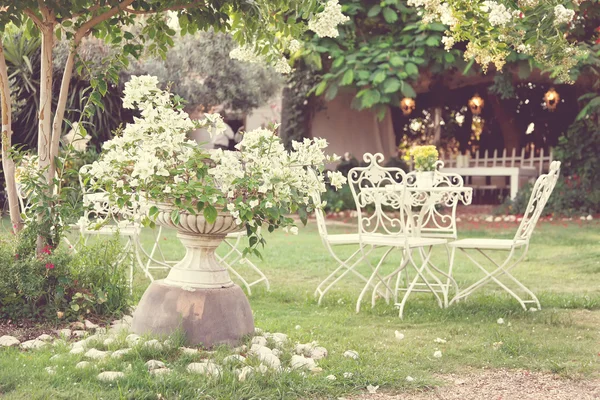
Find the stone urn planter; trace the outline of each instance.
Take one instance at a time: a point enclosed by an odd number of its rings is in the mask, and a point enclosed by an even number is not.
[[[180,214],[180,220],[178,224],[173,223],[170,216],[173,206],[165,203],[155,205],[159,208],[156,223],[164,227],[174,228],[178,231],[177,236],[186,249],[186,256],[172,268],[165,279],[152,282],[141,299],[133,315],[132,330],[138,334],[168,335],[178,330],[184,331],[189,345],[202,345],[207,348],[220,344],[236,345],[243,336],[254,332],[253,316],[248,300],[241,288],[233,283],[226,268],[216,260],[215,251],[228,233],[239,231],[243,228],[235,224],[234,218],[228,213],[219,213],[214,223],[208,223],[202,215]]]

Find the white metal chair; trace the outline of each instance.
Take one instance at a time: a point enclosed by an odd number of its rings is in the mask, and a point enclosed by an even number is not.
[[[453,248],[460,249],[480,270],[484,272],[485,276],[465,289],[459,291],[451,302],[451,304],[467,297],[480,287],[492,281],[497,284],[515,298],[526,311],[528,303],[534,303],[539,310],[541,305],[535,294],[513,276],[509,271],[523,260],[528,251],[530,238],[548,200],[556,184],[559,175],[560,167],[560,161],[553,161],[550,166],[549,173],[539,176],[534,185],[527,208],[516,234],[513,239],[490,239],[478,238],[457,240],[448,244]],[[491,272],[484,267],[469,254],[466,250],[475,250],[484,256],[495,268]],[[530,298],[525,300],[499,279],[505,277]],[[498,262],[488,255],[486,251],[499,251],[508,252],[508,255],[504,261]]]
[[[385,300],[389,302],[389,297],[392,292],[396,301],[396,292],[389,286],[390,278],[397,276],[407,265],[411,266],[435,295],[441,308],[444,304],[423,274],[428,264],[432,246],[446,243],[446,239],[440,238],[426,238],[414,236],[413,222],[405,208],[407,188],[409,183],[406,173],[399,168],[384,168],[380,164],[383,160],[383,155],[366,153],[363,160],[369,165],[351,169],[348,178],[350,186],[355,200],[358,213],[358,227],[361,250],[368,246],[388,247],[383,256],[375,267],[366,259],[373,271],[357,301],[355,312],[359,312],[362,299],[372,285],[377,289],[380,283],[385,286]],[[394,248],[402,251],[402,259],[399,266],[390,274],[384,277],[380,275],[381,266]],[[424,249],[422,263],[418,266],[412,255],[414,249]],[[402,317],[403,308],[403,302],[399,312]],[[372,296],[372,307],[375,303],[375,296]],[[378,280],[377,284],[373,283]]]
[[[315,216],[319,234],[323,244],[338,265],[318,286],[313,295],[318,296],[318,304],[320,305],[326,293],[332,288],[349,273],[353,274],[365,283],[369,280],[355,269],[373,249],[374,246],[369,246],[369,250],[364,254],[358,234],[328,234],[324,213],[321,206],[322,204],[321,196],[319,191],[315,191],[311,193],[312,202],[316,205]],[[348,246],[350,245],[359,247],[349,257],[344,260],[332,249],[337,246]],[[309,170],[313,173],[316,183],[318,180],[315,171]]]

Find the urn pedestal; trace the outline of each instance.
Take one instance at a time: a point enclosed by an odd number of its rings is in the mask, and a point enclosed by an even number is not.
[[[186,256],[172,268],[165,279],[152,282],[142,297],[133,315],[132,328],[133,332],[139,334],[168,335],[178,330],[184,333],[189,345],[201,345],[208,348],[221,344],[237,345],[242,337],[254,332],[253,316],[248,300],[241,288],[233,283],[226,268],[216,260],[215,251],[228,233],[241,230],[229,213],[220,213],[214,223],[208,223],[202,215],[193,215],[181,212],[179,224],[172,223],[170,215],[173,207],[165,204],[160,204],[156,222],[163,227],[175,228],[178,232],[177,236],[186,249]]]

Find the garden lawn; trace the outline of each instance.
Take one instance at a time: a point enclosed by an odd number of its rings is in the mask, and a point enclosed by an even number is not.
[[[318,284],[336,265],[323,246],[314,223],[301,229],[298,236],[279,232],[268,236],[263,260],[252,259],[270,279],[272,291],[266,291],[262,284],[253,287],[250,298],[256,325],[266,331],[287,333],[294,344],[315,341],[329,350],[329,356],[318,363],[323,372],[305,377],[298,373],[260,375],[239,383],[231,371],[216,381],[185,373],[185,366],[193,359],[177,357],[172,351],[152,354],[139,349],[116,364],[111,360],[104,369],[122,370],[129,363],[133,367],[125,378],[112,384],[99,382],[95,377],[102,369],[76,371],[74,365],[83,358],[79,355],[69,355],[57,362],[48,360],[59,348],[24,353],[16,349],[0,350],[0,397],[8,399],[184,398],[251,399],[335,398],[364,390],[368,385],[379,386],[379,391],[397,392],[421,389],[440,384],[439,374],[460,374],[477,369],[523,369],[555,373],[567,378],[588,379],[598,378],[600,366],[600,224],[596,222],[541,222],[533,237],[527,258],[512,272],[539,296],[543,309],[535,312],[522,310],[516,301],[490,284],[466,300],[441,310],[430,294],[415,294],[408,300],[403,320],[399,320],[397,310],[380,299],[374,309],[364,300],[360,314],[354,313],[355,303],[362,286],[357,279],[347,278],[327,294],[320,307],[312,294]],[[460,237],[486,237],[511,238],[517,227],[516,223],[465,223],[459,223]],[[482,277],[462,254],[457,254],[456,280],[462,288]],[[165,361],[174,371],[169,377],[157,378],[149,375],[143,363],[152,357]],[[161,239],[163,251],[173,258],[182,257],[183,251],[173,232],[166,232]],[[137,271],[134,294],[140,297],[149,282]],[[348,225],[332,225],[329,233],[354,233],[356,228]],[[350,349],[358,351],[359,360],[344,358],[341,354]],[[49,375],[43,368],[58,364],[57,375]],[[435,260],[441,264],[445,252],[441,248],[435,252]],[[389,271],[400,260],[396,253],[387,265]],[[228,350],[220,349],[213,357],[220,360]],[[348,256],[354,249],[350,246],[339,253]],[[243,265],[238,265],[240,273],[250,275]],[[395,330],[405,335],[403,340],[396,339]],[[146,232],[145,243],[151,243],[151,232]],[[442,351],[442,358],[433,357],[436,350]],[[353,374],[352,378],[344,378],[345,371]],[[329,375],[335,375],[336,380],[325,379]],[[369,266],[361,269],[367,274]]]

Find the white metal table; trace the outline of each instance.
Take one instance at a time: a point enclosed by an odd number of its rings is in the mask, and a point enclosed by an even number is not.
[[[442,168],[441,172],[446,173],[455,173],[464,176],[510,176],[510,195],[511,199],[515,199],[519,188],[519,177],[523,176],[535,178],[538,174],[538,170],[533,167],[499,167],[472,167],[450,168]]]

